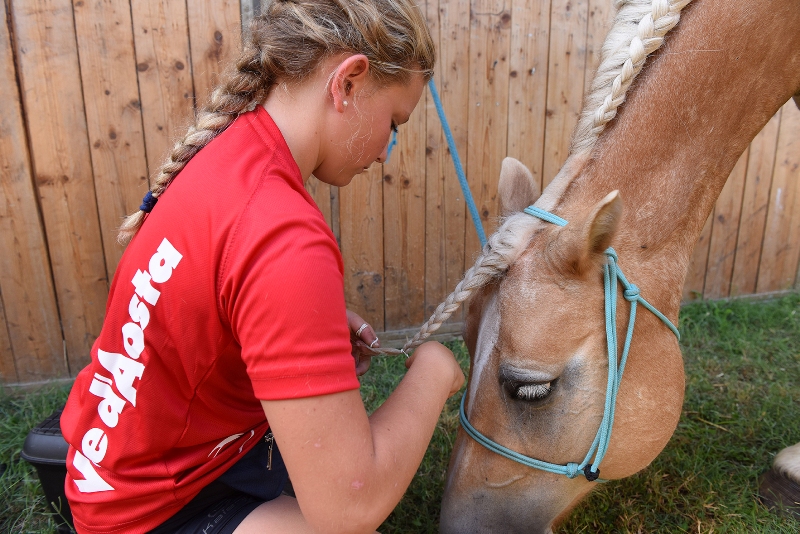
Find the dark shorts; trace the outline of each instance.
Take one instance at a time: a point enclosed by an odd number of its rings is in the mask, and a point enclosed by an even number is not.
[[[268,446],[262,438],[256,446],[219,478],[207,486],[196,496],[172,517],[154,529],[148,534],[231,534],[253,510],[263,503],[278,497],[284,489],[288,476],[277,446],[273,445],[271,469],[266,469],[269,453]]]

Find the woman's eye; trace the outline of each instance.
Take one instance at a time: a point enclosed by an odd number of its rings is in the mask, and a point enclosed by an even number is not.
[[[535,401],[544,399],[550,394],[552,390],[550,381],[549,383],[535,384],[529,384],[518,386],[514,393],[517,399],[528,401]]]

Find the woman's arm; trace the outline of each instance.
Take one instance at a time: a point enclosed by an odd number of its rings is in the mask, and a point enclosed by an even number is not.
[[[406,490],[420,464],[446,400],[460,388],[464,381],[463,373],[449,350],[438,342],[428,342],[419,347],[407,363],[409,370],[396,389],[381,407],[368,418],[358,391],[354,390],[335,394],[291,400],[261,401],[290,475],[300,508],[307,523],[317,531],[329,533],[344,532],[372,532],[392,511]]]

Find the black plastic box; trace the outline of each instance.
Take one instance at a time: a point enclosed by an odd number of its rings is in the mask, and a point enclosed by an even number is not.
[[[66,534],[74,532],[72,527],[73,523],[71,511],[65,496],[66,460],[68,445],[62,435],[60,428],[60,416],[63,409],[58,409],[29,432],[25,440],[21,454],[22,458],[30,463],[35,467],[47,500],[52,510],[56,514],[54,518],[57,523],[59,534]]]

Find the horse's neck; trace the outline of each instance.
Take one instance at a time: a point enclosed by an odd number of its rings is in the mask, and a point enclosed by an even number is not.
[[[677,306],[690,255],[704,223],[739,156],[772,115],[800,88],[800,11],[796,0],[776,0],[753,3],[739,0],[698,0],[684,10],[679,24],[655,58],[650,59],[611,126],[602,134],[588,163],[582,164],[579,176],[565,184],[553,184],[560,198],[556,203],[563,214],[582,213],[611,190],[619,189],[626,208],[615,247],[623,254],[637,258],[640,264],[652,260],[665,262],[664,281],[673,289],[669,307]]]

